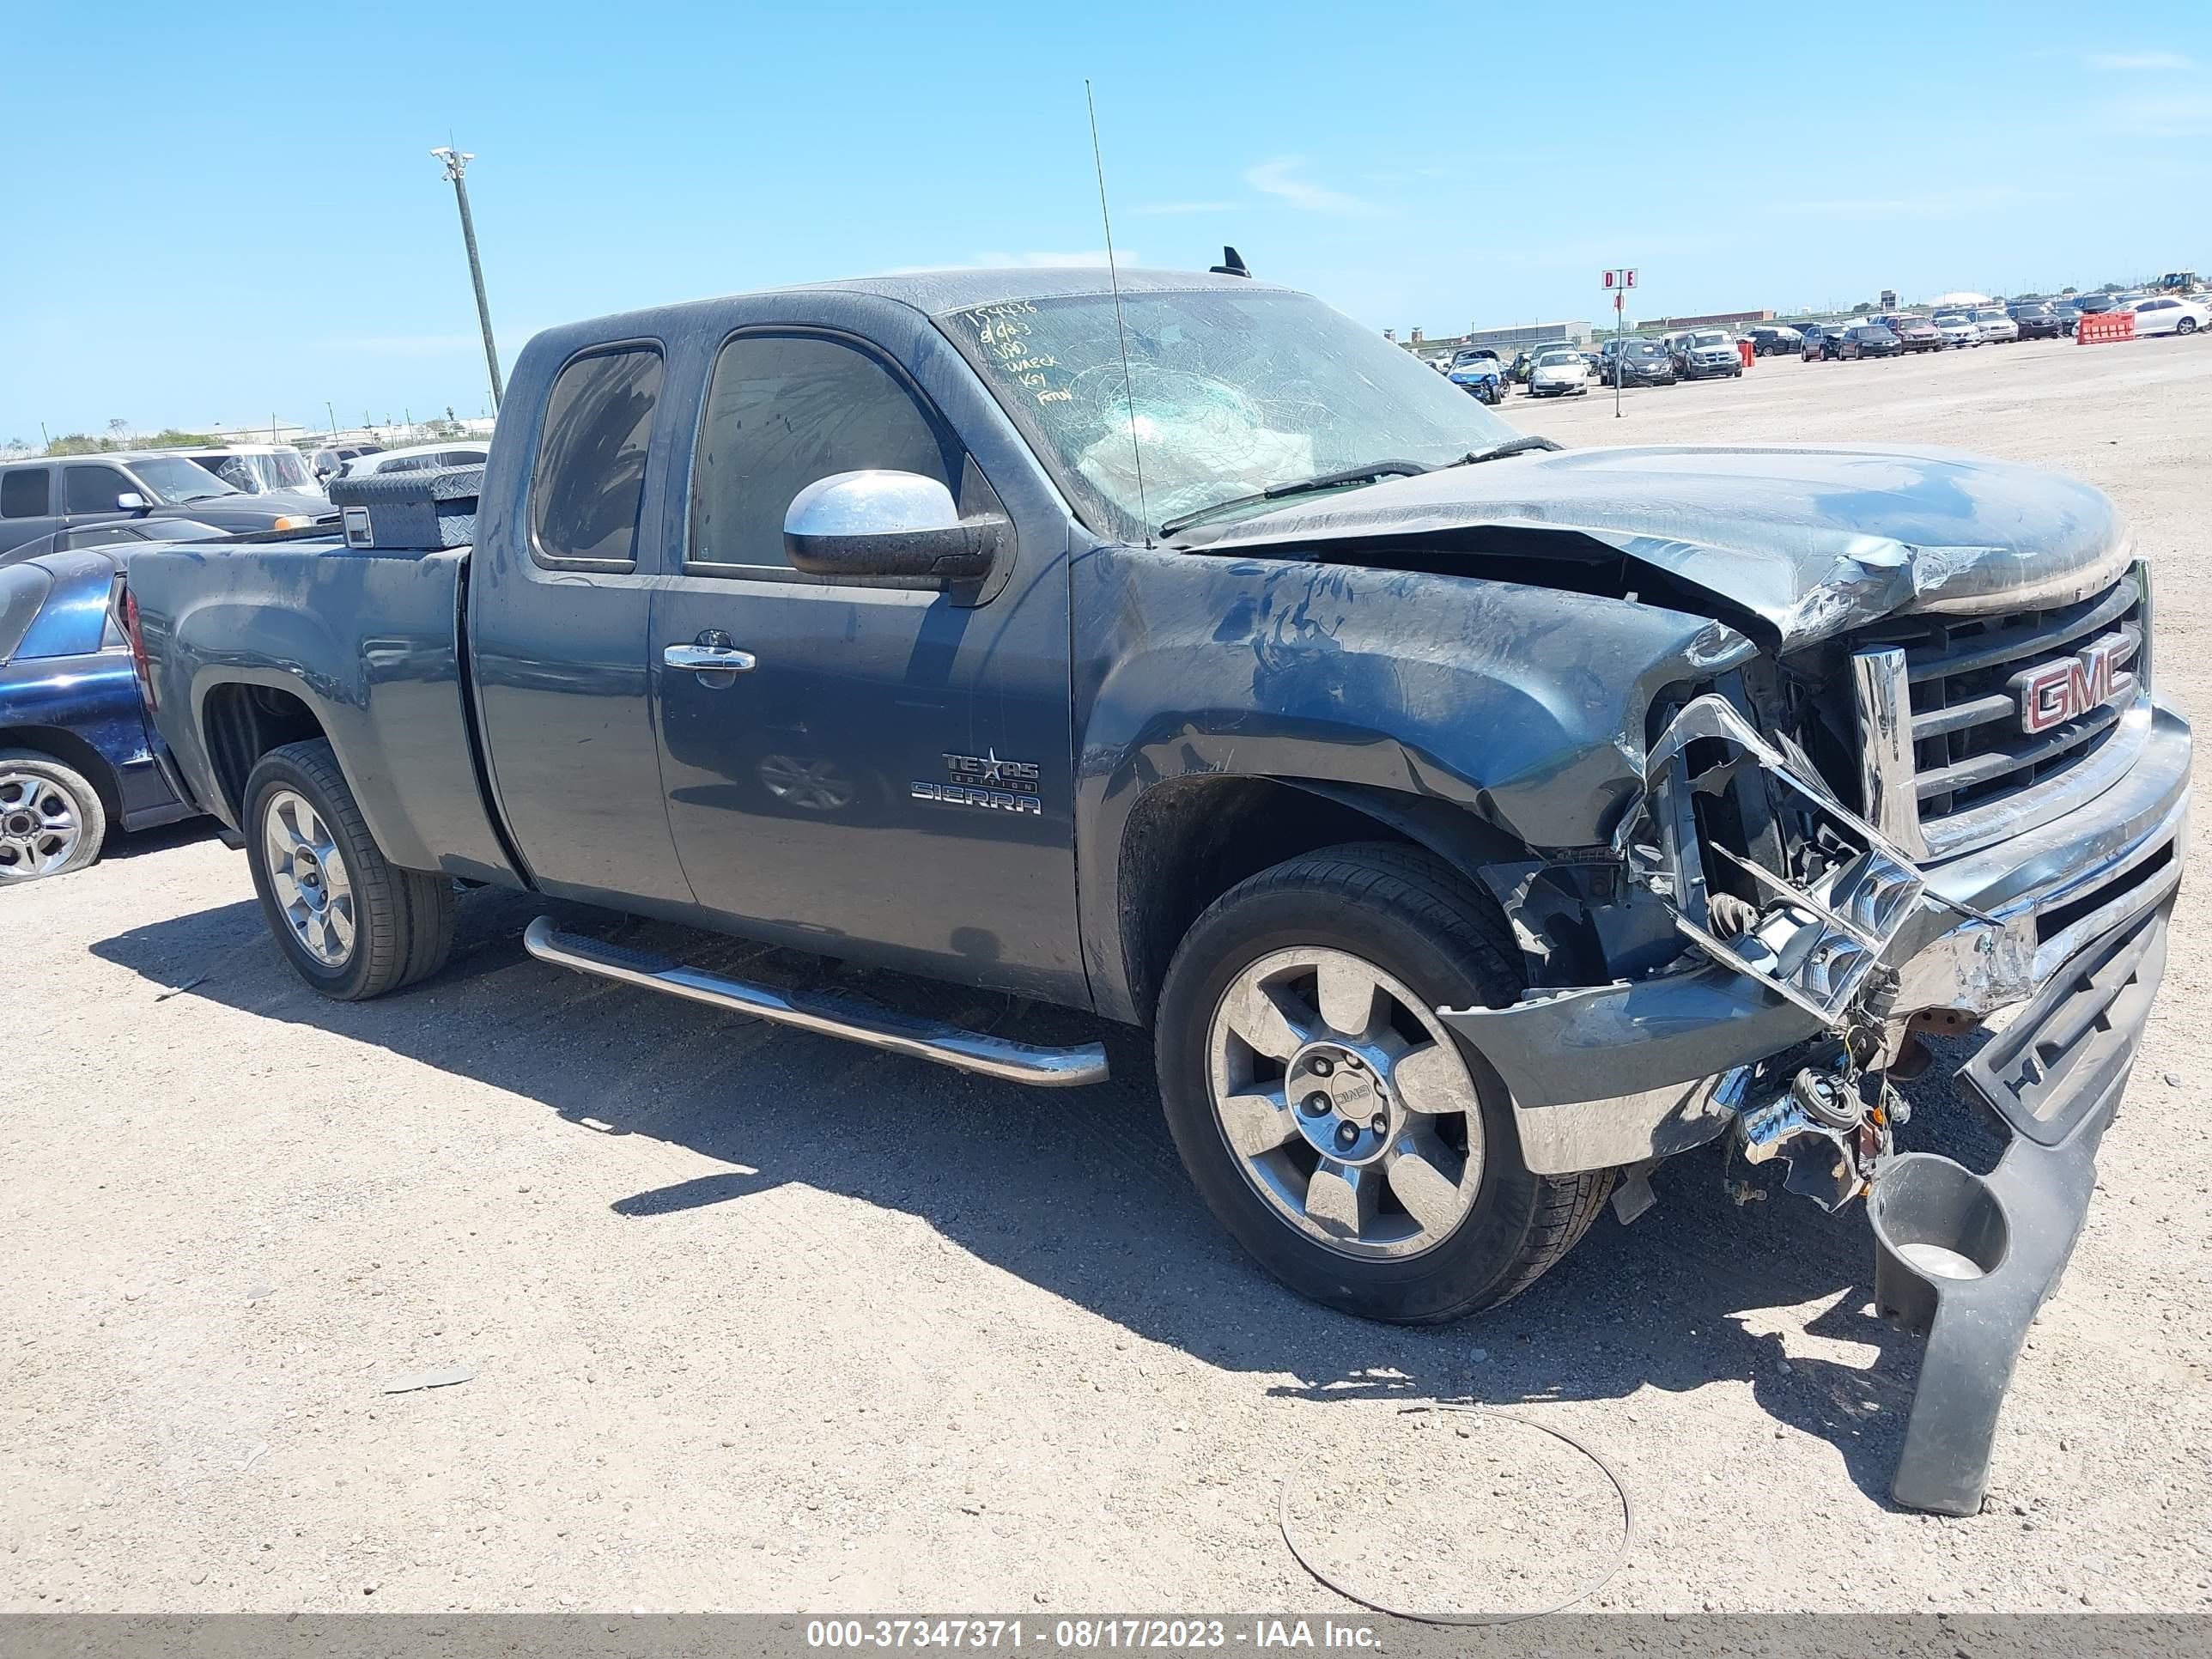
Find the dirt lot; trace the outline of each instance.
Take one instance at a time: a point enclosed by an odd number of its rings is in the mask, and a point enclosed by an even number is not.
[[[1103,1028],[1120,1082],[1067,1095],[1026,1093],[562,973],[521,953],[532,902],[486,892],[465,902],[459,960],[417,993],[358,1007],[317,1000],[265,942],[241,858],[187,829],[141,838],[93,871],[0,896],[9,1151],[0,1223],[0,1609],[1345,1608],[1285,1553],[1274,1520],[1285,1475],[1316,1552],[1387,1595],[1433,1608],[1528,1606],[1564,1592],[1607,1557],[1620,1516],[1595,1468],[1523,1425],[1401,1413],[1410,1401],[1470,1397],[1584,1437],[1620,1469],[1640,1519],[1632,1556],[1596,1605],[1642,1609],[2212,1608],[2212,1402],[2205,1319],[2212,1157],[2205,873],[2198,840],[2166,989],[2079,1253],[2022,1358],[1983,1516],[1940,1522],[1885,1501],[1917,1346],[1871,1320],[1864,1221],[1784,1200],[1737,1208],[1705,1154],[1662,1170],[1659,1207],[1626,1230],[1607,1215],[1566,1265],[1499,1315],[1439,1332],[1368,1326],[1299,1303],[1246,1264],[1197,1206],[1160,1123],[1141,1037]],[[1895,363],[1764,362],[1741,380],[1642,392],[1504,411],[1567,442],[1900,440],[1969,447],[2072,471],[2112,492],[2160,568],[2159,676],[2186,707],[2209,708],[2206,530],[2212,515],[2212,343],[2014,346]],[[1066,1041],[1094,1022],[939,992],[942,1011]],[[1955,1102],[1933,1090],[1909,1133],[1964,1142]],[[736,963],[746,947],[637,927],[627,937]],[[473,1370],[459,1386],[387,1395],[388,1380],[449,1365]]]

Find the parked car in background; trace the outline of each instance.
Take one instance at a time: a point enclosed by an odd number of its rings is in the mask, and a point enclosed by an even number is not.
[[[2169,295],[2138,300],[2129,307],[2135,318],[2135,331],[2137,337],[2162,335],[2191,336],[2212,323],[2212,309],[2204,303]]]
[[[1974,307],[1968,313],[1984,343],[2006,343],[2016,341],[2020,337],[2020,328],[2002,307]]]
[[[241,445],[176,451],[246,495],[257,495],[282,490],[320,495],[321,485],[302,455],[292,447],[275,445]]]
[[[1542,349],[1532,359],[1528,390],[1532,398],[1586,394],[1595,377],[1584,354],[1577,348],[1564,345]]]
[[[2008,307],[2008,313],[2016,325],[2017,337],[2022,339],[2063,337],[2068,331],[2056,307],[2051,302],[2039,301],[2014,303]]]
[[[1978,347],[1984,342],[1978,326],[1968,313],[1953,312],[1936,314],[1931,320],[1946,347],[1958,349]]]
[[[1811,362],[1834,359],[1838,355],[1842,338],[1849,325],[1842,323],[1809,324],[1801,325],[1801,356],[1803,361]]]
[[[364,455],[373,455],[381,452],[383,446],[373,444],[327,446],[316,449],[310,459],[310,469],[319,482],[325,483],[342,471],[346,464]]]
[[[1699,328],[1685,331],[1675,336],[1673,354],[1677,374],[1682,380],[1693,380],[1705,378],[1741,377],[1743,363],[1732,334],[1721,328]]]
[[[0,568],[56,553],[96,547],[113,548],[122,552],[151,541],[172,542],[228,539],[232,532],[191,520],[152,518],[96,523],[47,534],[0,554]]]
[[[2077,305],[2070,300],[2059,300],[2050,302],[2053,314],[2058,320],[2062,335],[2070,338],[2075,334],[2081,317],[2084,314]]]
[[[1880,324],[1866,323],[1855,325],[1843,331],[1837,343],[1836,356],[1840,359],[1898,356],[1903,353],[1901,338],[1891,329]]]
[[[337,525],[338,513],[322,495],[284,490],[246,495],[181,454],[172,453],[115,453],[92,456],[0,462],[0,552],[53,532],[91,524],[150,517],[161,507],[189,508],[181,514],[220,529],[242,532],[296,530]]]
[[[1600,379],[1603,384],[1642,385],[1673,386],[1678,380],[1671,354],[1657,340],[1626,338],[1605,341],[1601,352],[1602,365]]]
[[[2102,314],[2117,308],[2114,295],[2102,293],[2092,293],[2075,295],[2070,301],[2082,314]]]
[[[1457,352],[1448,371],[1448,378],[1486,404],[1494,406],[1503,402],[1507,395],[1506,368],[1495,352],[1486,348]]]
[[[1757,356],[1783,355],[1802,351],[1802,337],[1799,328],[1784,325],[1753,325],[1747,331]]]
[[[1929,352],[1944,350],[1947,343],[1943,335],[1929,319],[1917,315],[1898,313],[1870,319],[1873,324],[1887,329],[1896,337],[1902,349],[1907,352]]]
[[[353,478],[396,472],[435,470],[440,467],[483,465],[488,459],[489,450],[485,444],[456,441],[449,442],[385,449],[348,463],[338,476]]]
[[[94,862],[112,831],[141,830],[193,815],[196,810],[180,797],[157,760],[130,647],[115,619],[115,601],[125,560],[114,548],[55,551],[0,568],[0,886],[68,872]]]

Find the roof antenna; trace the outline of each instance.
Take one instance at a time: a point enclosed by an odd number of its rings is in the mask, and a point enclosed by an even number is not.
[[[1091,83],[1087,76],[1085,84],[1104,229],[1110,283],[1114,301],[1124,377],[1125,409],[1127,415],[1145,546],[1149,549],[1154,546],[1142,471],[1141,453],[1133,406],[1133,394],[1126,327],[1118,283],[1118,270],[1112,242],[1110,222]]]
[[[1224,246],[1223,263],[1209,268],[1210,274],[1249,278],[1252,273],[1233,246]]]

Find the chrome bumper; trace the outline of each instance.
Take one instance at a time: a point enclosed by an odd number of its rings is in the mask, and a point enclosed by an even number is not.
[[[1899,1031],[1913,1014],[1948,1008],[1996,1027],[2084,953],[2165,903],[2179,884],[2190,797],[2191,727],[2171,708],[2153,704],[2132,767],[2071,811],[1975,853],[1920,866],[1927,893],[1915,917],[1883,949],[1880,981],[1867,992],[1863,1012]],[[1717,1136],[1735,1118],[1733,1104],[1718,1097],[1723,1077],[1820,1034],[1824,1020],[1752,977],[1711,961],[1688,970],[1641,981],[1540,993],[1504,1008],[1439,1009],[1439,1017],[1481,1049],[1511,1091],[1523,1156],[1532,1171],[1551,1175],[1628,1164],[1685,1150]]]

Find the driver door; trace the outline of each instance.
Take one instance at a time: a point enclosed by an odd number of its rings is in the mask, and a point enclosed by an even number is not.
[[[1069,1000],[1084,996],[1074,906],[1066,524],[1015,523],[1010,579],[959,597],[915,581],[837,585],[791,569],[782,545],[783,515],[801,488],[837,472],[886,468],[943,482],[967,513],[1006,510],[924,385],[933,362],[942,376],[970,373],[926,332],[900,363],[853,335],[794,327],[741,331],[722,344],[713,365],[695,440],[688,516],[672,512],[664,568],[677,571],[653,595],[649,653],[669,823],[689,885],[732,932],[952,979]],[[699,663],[701,646],[747,653],[751,665],[736,672]]]

